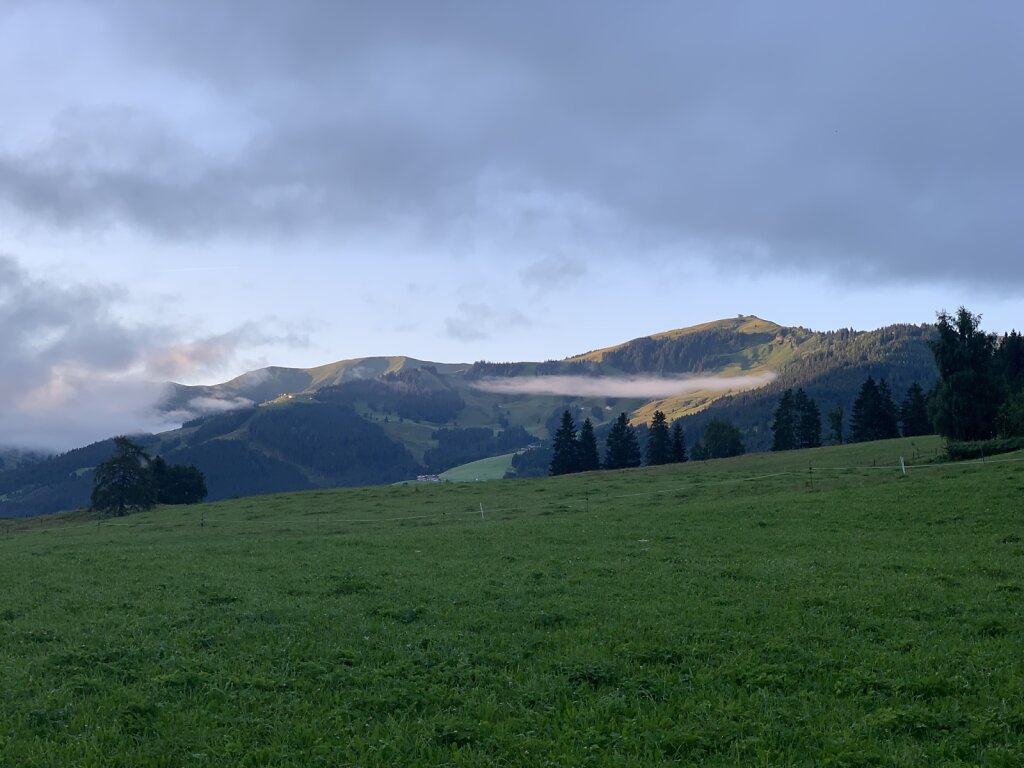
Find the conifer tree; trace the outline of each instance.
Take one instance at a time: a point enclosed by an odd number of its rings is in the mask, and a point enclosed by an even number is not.
[[[773,435],[772,451],[782,451],[796,448],[796,420],[794,412],[794,397],[792,389],[787,389],[783,394],[776,409],[771,427]]]
[[[997,413],[1005,397],[1005,373],[1001,373],[996,362],[996,337],[980,330],[981,316],[973,314],[964,307],[960,307],[955,318],[944,312],[939,313],[937,325],[938,339],[930,344],[939,374],[939,380],[929,400],[930,419],[939,433],[952,440],[979,440],[991,438],[996,432]]]
[[[1017,330],[1012,330],[1001,339],[995,354],[997,366],[1004,377],[1007,389],[1011,394],[1024,390],[1024,337]]]
[[[591,471],[600,469],[600,462],[597,443],[592,423],[590,418],[586,418],[580,430],[578,441],[578,471]]]
[[[687,455],[683,429],[681,424],[678,420],[673,423],[671,434],[671,461],[674,463],[682,463],[687,461]]]
[[[794,405],[796,436],[796,448],[812,448],[821,446],[821,420],[820,411],[815,401],[806,395],[805,391],[801,388],[795,393],[793,401]]]
[[[913,382],[908,389],[900,408],[900,417],[902,436],[909,437],[931,434],[932,428],[928,416],[926,400],[922,389],[917,382]]]
[[[99,464],[95,470],[91,501],[93,509],[121,516],[134,509],[150,509],[156,502],[156,488],[153,475],[148,466],[150,458],[141,446],[124,435],[114,438],[115,455],[108,460]]]
[[[876,439],[875,434],[874,424],[878,407],[879,397],[877,385],[872,376],[869,375],[862,385],[857,397],[853,404],[850,427],[850,442],[862,442]]]
[[[650,424],[647,438],[646,451],[647,464],[652,466],[665,464],[671,462],[671,437],[665,414],[661,410],[656,410]]]
[[[898,414],[898,409],[889,386],[883,377],[878,384],[879,410],[876,416],[876,429],[878,436],[874,439],[887,439],[899,437]]]
[[[886,439],[898,437],[897,408],[891,394],[891,390],[884,379],[877,383],[870,374],[863,384],[854,403],[851,418],[851,442],[859,442]]]
[[[628,422],[628,418],[625,413],[621,413],[610,430],[606,442],[605,469],[617,469],[641,466],[641,454],[635,432]]]
[[[566,410],[563,414],[560,426],[556,432],[553,441],[553,454],[550,469],[550,475],[562,475],[577,472],[580,466],[579,447],[575,425],[570,412]]]
[[[773,432],[773,440],[772,451],[778,451],[821,446],[821,422],[820,411],[814,400],[808,397],[802,388],[795,391],[788,389],[783,393],[775,413],[771,428]]]

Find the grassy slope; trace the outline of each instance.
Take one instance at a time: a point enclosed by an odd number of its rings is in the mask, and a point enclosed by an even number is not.
[[[311,492],[156,511],[101,525],[71,518],[24,521],[0,540],[0,686],[0,753],[10,765],[718,765],[1020,765],[1024,759],[1024,614],[1022,602],[1024,454],[1007,456],[1017,461],[895,470],[895,460],[936,451],[936,441],[919,439],[661,468],[528,481]]]
[[[713,321],[689,327],[653,334],[652,339],[673,339],[703,331],[716,330],[729,330],[745,334],[777,333],[786,330],[787,336],[783,342],[756,345],[736,354],[731,364],[712,373],[716,376],[752,376],[778,370],[798,354],[810,351],[817,342],[817,335],[803,329],[793,328],[785,329],[777,324],[751,315]],[[670,421],[701,411],[725,393],[719,390],[701,390],[681,396],[660,399],[638,404],[631,414],[631,424],[648,423],[656,410],[662,410]],[[631,341],[568,358],[571,361],[603,362],[608,353],[628,345]]]
[[[446,471],[439,476],[443,479],[452,482],[468,482],[498,480],[502,479],[511,466],[512,458],[516,456],[514,452],[480,460],[455,467]]]

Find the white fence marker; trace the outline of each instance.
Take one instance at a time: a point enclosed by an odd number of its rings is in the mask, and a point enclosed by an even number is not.
[[[904,459],[901,455],[900,460],[900,462],[903,475],[907,475],[906,470]]]

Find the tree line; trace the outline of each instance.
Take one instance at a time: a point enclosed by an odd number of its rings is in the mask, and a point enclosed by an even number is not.
[[[919,325],[897,325],[870,331],[855,331],[848,329],[826,332],[812,332],[801,329],[781,329],[778,334],[782,347],[794,340],[800,353],[778,371],[778,378],[767,386],[720,397],[710,408],[682,418],[686,434],[695,435],[714,417],[726,418],[740,429],[748,451],[770,450],[774,441],[771,426],[774,410],[785,390],[801,388],[820,405],[823,425],[822,442],[828,442],[834,416],[829,410],[842,409],[844,439],[849,436],[849,423],[853,403],[866,377],[871,374],[876,382],[884,376],[897,398],[916,380],[926,392],[937,379],[934,357],[927,343],[937,338],[936,325],[930,323]]]
[[[924,391],[917,382],[912,383],[900,405],[896,404],[890,387],[884,378],[876,382],[870,374],[861,386],[852,408],[849,434],[845,435],[843,410],[839,405],[827,413],[829,429],[828,439],[832,444],[869,441],[929,434],[933,432],[928,416]],[[806,394],[802,388],[785,390],[774,412],[771,427],[773,439],[771,450],[778,451],[818,447],[822,445],[821,414],[816,402]]]
[[[848,439],[844,432],[844,413],[838,406],[828,412],[829,440],[834,443],[868,441],[938,433],[952,441],[976,441],[1002,437],[1024,436],[1024,337],[1014,330],[1002,337],[980,331],[980,317],[961,306],[956,315],[940,312],[937,323],[937,338],[929,343],[938,373],[936,385],[927,393],[917,381],[911,383],[898,404],[885,378],[876,381],[870,374],[861,384],[850,415]],[[774,412],[771,428],[773,435],[772,451],[821,446],[821,417],[817,404],[801,388],[784,391]]]
[[[150,509],[156,504],[189,504],[201,502],[208,495],[203,474],[193,465],[170,465],[160,456],[150,457],[141,446],[124,436],[114,438],[114,456],[96,466],[90,504],[94,510],[122,517],[130,511]]]
[[[669,425],[666,415],[660,410],[655,411],[647,428],[646,442],[643,452],[635,429],[631,426],[626,413],[620,413],[608,433],[605,444],[604,461],[600,458],[594,428],[590,418],[586,418],[578,431],[570,412],[565,410],[554,436],[549,475],[560,475],[603,469],[619,469],[687,462],[689,458],[681,423],[676,421]],[[732,425],[721,420],[713,420],[705,430],[704,440],[695,442],[690,452],[694,459],[720,458],[742,454],[745,450],[739,431]]]

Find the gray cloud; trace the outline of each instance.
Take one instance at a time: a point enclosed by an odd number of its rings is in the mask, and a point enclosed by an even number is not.
[[[0,255],[0,414],[0,445],[64,449],[122,432],[153,430],[172,426],[154,407],[163,394],[162,379],[190,376],[220,368],[248,348],[280,341],[301,342],[300,336],[276,335],[251,324],[223,333],[193,339],[168,322],[130,323],[119,316],[119,308],[128,301],[123,291],[115,286],[80,283],[65,285],[31,276],[13,257]]]
[[[744,391],[764,386],[777,378],[774,373],[766,372],[747,376],[699,377],[676,378],[670,377],[624,377],[559,375],[484,379],[474,384],[476,388],[489,392],[500,394],[556,395],[565,396],[606,397],[625,397],[651,399],[685,395],[705,391],[711,392]]]
[[[53,119],[47,138],[0,152],[0,201],[32,217],[83,226],[123,221],[169,238],[343,233],[403,227],[443,249],[466,234],[494,242],[490,252],[540,263],[613,248],[626,256],[698,252],[722,265],[794,269],[879,281],[946,279],[1018,291],[1024,277],[1018,200],[1024,198],[1024,102],[1012,96],[1024,73],[1024,52],[1016,38],[1024,12],[1017,3],[990,3],[983,10],[952,2],[825,4],[811,2],[715,4],[650,3],[638,8],[606,3],[403,3],[380,6],[323,2],[153,3],[108,0],[97,5],[69,4],[81,13],[102,13],[105,37],[81,41],[68,61],[100,57],[100,41],[136,67],[121,67],[125,106],[106,106],[104,83],[95,81],[88,106],[42,103]],[[131,103],[132,78],[167,84],[162,103]],[[544,205],[516,207],[504,223],[492,215],[525,191]],[[187,107],[197,100],[214,105],[190,122]]]

